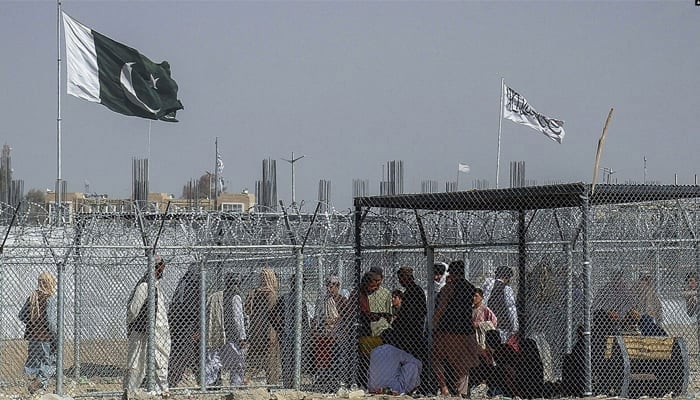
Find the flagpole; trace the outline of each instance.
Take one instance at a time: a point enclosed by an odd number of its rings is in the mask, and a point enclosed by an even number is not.
[[[456,182],[456,191],[459,191],[459,174],[460,176],[459,163],[458,165],[457,177]]]
[[[152,124],[152,120],[149,120],[148,133],[147,152],[147,158],[150,159],[151,151],[151,136]]]
[[[497,160],[496,183],[496,188],[499,188],[499,180],[500,164],[501,142],[502,127],[503,111],[504,86],[504,79],[502,76],[501,81],[501,93],[500,97],[499,118],[498,143],[497,150]]]
[[[214,185],[215,185],[214,192],[214,209],[218,211],[218,160],[219,156],[218,149],[218,137],[216,137],[215,140],[215,152]]]
[[[62,119],[61,114],[61,52],[60,48],[61,36],[61,1],[57,0],[57,97],[57,168],[56,191],[56,226],[62,225],[62,198],[61,145],[62,141],[61,136]],[[57,343],[56,372],[56,393],[63,396],[64,373],[63,369],[64,363],[63,355],[64,333],[64,276],[63,271],[64,267],[62,261],[58,261],[57,266]]]
[[[61,36],[60,31],[61,4],[60,0],[57,0],[57,167],[56,190],[56,224],[59,225],[62,219],[61,212],[62,197],[61,188],[62,173],[61,172],[62,165],[61,164],[61,124],[61,98],[60,94],[61,84],[61,63],[60,40]]]
[[[147,157],[147,183],[150,187],[150,165],[151,145],[151,136],[152,124],[152,120],[149,120],[148,132],[148,136]]]

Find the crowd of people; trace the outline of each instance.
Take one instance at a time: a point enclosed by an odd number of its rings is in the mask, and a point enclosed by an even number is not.
[[[200,283],[198,270],[194,265],[181,277],[168,307],[160,285],[166,262],[160,257],[156,257],[155,280],[155,385],[158,392],[164,393],[181,383],[185,371],[190,370],[200,385],[202,375],[207,386],[244,385],[254,379],[256,383],[294,387],[295,347],[298,332],[297,307],[301,303],[301,364],[313,378],[314,390],[331,391],[347,382],[353,382],[373,393],[413,393],[421,387],[425,393],[455,394],[468,395],[470,388],[469,376],[482,363],[494,364],[493,349],[488,347],[486,337],[488,331],[498,329],[504,343],[517,333],[517,315],[514,296],[509,284],[510,268],[499,268],[495,279],[487,281],[485,287],[496,307],[493,311],[486,306],[485,291],[465,280],[463,261],[435,265],[433,316],[429,325],[425,290],[415,282],[412,267],[401,267],[395,274],[400,287],[392,291],[384,286],[384,270],[373,266],[361,277],[360,284],[345,296],[340,292],[341,282],[336,275],[328,276],[310,317],[306,301],[298,302],[296,275],[291,277],[289,289],[284,295],[279,294],[278,275],[270,268],[262,268],[257,286],[243,298],[240,288],[240,278],[232,274],[225,276],[223,288],[208,296],[206,311],[206,361],[202,373],[199,360],[199,297]],[[123,385],[126,396],[142,386],[146,369],[147,330],[147,277],[143,277],[136,285],[129,299],[127,313],[129,347],[127,368]],[[348,346],[355,337],[358,343],[356,354]],[[502,329],[499,320],[508,321]],[[426,329],[432,325],[432,336]],[[481,377],[488,380],[490,373]]]
[[[501,266],[478,288],[465,278],[465,263],[460,260],[435,264],[432,290],[428,291],[416,283],[412,267],[401,267],[395,273],[399,286],[392,291],[384,286],[384,270],[376,265],[363,274],[357,287],[343,295],[339,276],[329,275],[310,314],[306,301],[298,302],[297,279],[292,275],[289,291],[280,296],[278,277],[272,267],[261,268],[257,286],[245,295],[241,290],[241,278],[232,272],[224,276],[216,291],[206,297],[206,353],[204,371],[200,371],[200,271],[194,265],[182,276],[169,304],[160,284],[166,266],[162,257],[155,256],[154,382],[157,391],[164,394],[180,384],[186,371],[190,370],[200,385],[202,376],[206,386],[242,386],[252,381],[292,388],[295,384],[296,361],[294,349],[300,345],[304,372],[312,376],[314,389],[329,392],[346,383],[355,383],[372,393],[470,396],[471,387],[485,383],[489,394],[523,398],[523,389],[518,382],[523,354],[515,292],[510,284],[513,273],[511,267]],[[664,335],[662,309],[650,275],[643,274],[635,290],[628,289],[622,275],[618,273],[601,293],[614,294],[597,300],[592,330],[608,329],[601,336],[633,330],[642,335]],[[41,273],[38,278],[37,288],[27,299],[18,316],[26,325],[25,338],[29,343],[25,371],[31,378],[28,389],[31,393],[46,387],[56,368],[56,280],[50,273]],[[134,287],[127,304],[128,355],[123,385],[125,397],[142,387],[145,378],[149,337],[148,300],[148,278],[146,274]],[[697,315],[697,276],[689,273],[683,293],[689,316]],[[296,343],[298,330],[297,305],[301,303],[301,343]],[[570,359],[564,366],[564,376],[577,368]],[[582,351],[580,340],[572,352]],[[429,302],[426,292],[435,293]]]
[[[431,320],[427,322],[428,304],[425,291],[415,282],[412,267],[402,267],[396,272],[401,291],[394,296],[400,299],[393,312],[388,313],[388,306],[377,293],[381,293],[384,272],[375,266],[363,275],[358,292],[360,308],[360,357],[358,381],[372,393],[396,394],[453,395],[468,397],[472,386],[486,383],[493,394],[509,393],[502,384],[503,364],[512,362],[500,356],[502,347],[512,348],[509,344],[518,334],[517,313],[514,294],[509,284],[512,273],[511,269],[504,266],[497,269],[495,278],[486,280],[484,289],[476,287],[465,278],[465,263],[459,259],[448,264],[436,263],[434,267],[434,307]],[[497,340],[486,341],[488,332],[495,333]]]

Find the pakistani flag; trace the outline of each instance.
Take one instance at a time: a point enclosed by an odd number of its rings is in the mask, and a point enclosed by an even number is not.
[[[64,12],[63,17],[65,33],[67,68],[67,93],[82,99],[100,103],[112,110],[121,114],[165,121],[176,122],[175,115],[177,110],[183,109],[183,105],[177,98],[178,85],[171,77],[170,67],[167,61],[157,64],[141,54],[136,50],[113,40],[79,23]]]

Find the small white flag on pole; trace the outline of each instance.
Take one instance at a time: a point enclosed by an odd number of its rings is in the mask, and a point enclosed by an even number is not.
[[[504,101],[503,117],[517,123],[523,124],[541,132],[551,139],[561,143],[565,133],[563,126],[564,121],[547,117],[537,112],[533,107],[529,105],[526,99],[518,93],[504,84],[504,92],[505,96]]]
[[[216,160],[216,170],[217,178],[218,182],[216,182],[218,191],[223,191],[223,186],[224,182],[223,175],[224,164],[220,154],[217,147]]]
[[[466,164],[460,163],[458,165],[458,170],[459,172],[468,173],[470,172],[470,166]]]

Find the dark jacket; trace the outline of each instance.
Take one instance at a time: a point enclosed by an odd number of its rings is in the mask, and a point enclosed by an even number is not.
[[[424,292],[415,282],[410,282],[404,291],[402,304],[399,309],[397,317],[392,323],[392,328],[386,331],[386,339],[385,341],[413,355],[418,358],[422,358],[424,354],[424,331],[425,319],[427,312],[426,300]]]
[[[198,269],[194,266],[190,266],[188,270],[181,278],[178,283],[167,313],[172,342],[191,342],[199,331],[200,283],[200,277]]]
[[[448,283],[440,292],[438,298],[438,304],[434,319],[434,331],[440,333],[450,333],[472,335],[475,333],[471,317],[471,313],[475,288],[470,282],[463,278],[459,278],[454,281]]]

